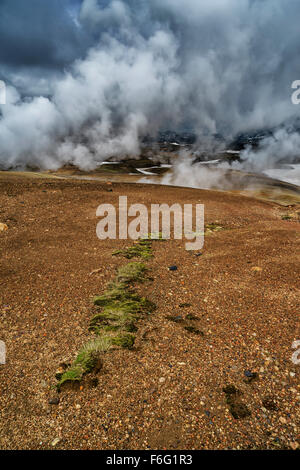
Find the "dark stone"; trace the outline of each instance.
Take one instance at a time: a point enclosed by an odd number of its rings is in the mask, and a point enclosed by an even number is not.
[[[226,395],[233,395],[238,394],[238,389],[233,385],[229,385],[225,387],[224,386],[223,390]]]
[[[97,377],[93,377],[90,381],[90,387],[92,388],[96,388],[98,386],[99,382],[98,378]]]
[[[244,373],[245,376],[248,377],[252,377],[253,374],[252,373],[250,370],[245,370]]]
[[[60,398],[57,396],[53,396],[55,397],[50,397],[49,402],[47,402],[51,405],[58,405],[60,402]]]
[[[60,381],[63,375],[63,372],[58,372],[55,374],[55,378],[59,381]]]
[[[177,266],[172,266],[168,268],[170,269],[168,270],[173,271],[177,271],[178,270]]]
[[[256,380],[258,380],[259,376],[257,372],[251,372],[250,370],[246,370],[245,369],[244,374],[247,377],[244,380],[244,382],[249,384],[250,383]]]

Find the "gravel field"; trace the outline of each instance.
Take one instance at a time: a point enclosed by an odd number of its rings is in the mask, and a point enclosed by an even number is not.
[[[300,339],[299,306],[299,205],[288,207],[231,193],[149,185],[35,178],[1,175],[0,180],[0,222],[8,227],[0,233],[0,340],[5,341],[7,349],[7,363],[0,366],[0,449],[300,449],[300,403],[299,366],[292,362],[293,342]],[[125,258],[112,256],[113,251],[132,245],[131,241],[110,240],[100,241],[96,236],[96,208],[102,203],[118,204],[119,195],[127,195],[129,203],[205,204],[205,222],[217,224],[223,229],[207,235],[202,253],[185,251],[185,240],[156,241],[152,243],[153,257],[146,262],[151,280],[136,285],[136,291],[156,304],[157,310],[139,321],[134,350],[116,349],[103,354],[103,367],[98,374],[87,374],[79,387],[65,387],[56,395],[56,374],[61,364],[72,362],[81,346],[94,336],[88,328],[94,312],[93,297],[103,293],[116,274],[117,268],[127,263]],[[235,406],[246,413],[244,417],[234,417]],[[169,271],[169,266],[178,266],[176,271]]]

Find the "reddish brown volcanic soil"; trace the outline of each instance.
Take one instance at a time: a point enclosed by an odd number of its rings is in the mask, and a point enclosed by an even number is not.
[[[292,343],[300,338],[299,323],[299,224],[296,217],[299,207],[285,208],[275,204],[228,193],[169,187],[119,183],[108,185],[102,182],[46,179],[29,179],[1,174],[0,179],[0,223],[7,224],[8,230],[0,233],[1,259],[0,284],[1,288],[0,337],[7,345],[7,364],[0,366],[0,449],[216,449],[299,448],[299,403],[300,397],[299,374],[300,366],[292,362]],[[81,346],[93,336],[87,329],[93,312],[92,297],[102,293],[115,275],[117,268],[128,261],[111,255],[114,250],[131,245],[131,241],[99,241],[96,236],[96,209],[102,202],[117,204],[119,195],[127,195],[130,203],[204,203],[206,223],[219,222],[225,229],[206,237],[202,257],[185,250],[185,241],[153,242],[153,259],[147,262],[153,280],[137,286],[138,291],[157,304],[157,310],[139,322],[135,350],[115,350],[104,354],[104,367],[98,375],[98,385],[93,387],[88,375],[79,390],[65,389],[60,393],[60,404],[48,404],[56,383],[55,374],[60,363],[73,360]],[[244,419],[233,419],[222,388],[232,384],[242,392],[239,398],[252,414]],[[197,335],[185,330],[181,322],[175,323],[166,318],[171,315],[185,317],[189,314],[195,316],[192,325],[204,333]],[[258,372],[257,380],[248,380],[244,371]],[[292,220],[281,220],[287,212],[295,215]],[[175,264],[179,269],[173,273],[167,269]]]

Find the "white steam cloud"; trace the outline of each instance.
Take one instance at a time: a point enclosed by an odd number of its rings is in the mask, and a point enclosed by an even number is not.
[[[21,96],[15,87],[7,87],[7,104],[0,107],[0,167],[7,168],[30,165],[53,169],[70,162],[84,169],[92,169],[100,162],[112,156],[139,155],[139,138],[146,134],[155,134],[160,128],[179,129],[187,126],[195,131],[201,146],[201,136],[219,133],[229,140],[238,132],[274,127],[297,118],[298,107],[291,104],[291,83],[299,77],[298,50],[300,35],[298,24],[300,6],[297,0],[190,0],[115,0],[111,1],[83,0],[77,27],[88,30],[95,38],[95,43],[84,59],[77,60],[61,79],[52,79],[48,86],[51,97]],[[299,151],[300,138],[284,130],[280,136],[266,142],[255,156],[247,152],[243,155],[248,165],[273,166],[275,161],[295,154]]]

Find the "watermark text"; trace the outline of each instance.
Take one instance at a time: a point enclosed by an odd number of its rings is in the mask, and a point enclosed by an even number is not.
[[[0,365],[2,365],[6,364],[6,346],[4,342],[5,341],[0,341]]]
[[[4,81],[0,80],[0,105],[5,105],[6,103],[6,86]]]
[[[109,204],[101,204],[98,208],[96,213],[97,217],[102,217],[101,221],[97,225],[97,235],[100,240],[113,239],[117,239],[124,240],[128,239],[137,240],[144,237],[151,232],[151,239],[159,238],[170,239],[172,225],[173,231],[174,239],[180,240],[184,238],[188,241],[185,245],[187,251],[203,249],[204,243],[204,204],[185,204],[183,205],[175,203],[171,206],[164,204],[152,204],[150,212],[145,204],[133,204],[129,206],[127,196],[119,196],[118,218],[116,206]]]
[[[293,351],[294,349],[296,350],[293,354],[291,359],[292,361],[295,365],[300,365],[300,340],[297,340],[293,342],[292,347]]]

